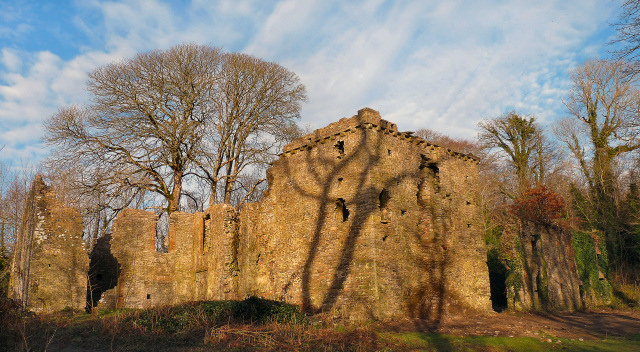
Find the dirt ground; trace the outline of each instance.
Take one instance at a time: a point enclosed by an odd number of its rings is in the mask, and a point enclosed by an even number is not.
[[[604,311],[580,312],[556,314],[532,313],[513,313],[509,312],[497,313],[485,316],[471,316],[451,318],[441,324],[437,331],[441,333],[463,336],[489,336],[518,337],[522,336],[539,338],[554,337],[576,339],[598,339],[610,336],[623,337],[629,337],[633,335],[640,335],[640,311]]]

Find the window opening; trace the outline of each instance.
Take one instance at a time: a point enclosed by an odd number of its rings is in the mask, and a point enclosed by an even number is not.
[[[203,224],[202,243],[202,255],[206,254],[207,253],[210,246],[210,236],[211,218],[210,214],[206,214],[204,218]]]
[[[345,141],[337,141],[337,142],[334,146],[335,148],[338,152],[338,159],[340,159],[345,155],[344,142]]]
[[[150,294],[147,294],[146,299],[149,300],[150,298]]]
[[[389,201],[391,197],[389,192],[387,189],[383,189],[379,195],[379,207],[381,214],[380,213],[381,219],[381,223],[387,223],[390,221],[391,215],[390,217]]]
[[[389,193],[387,189],[383,189],[380,194],[379,197],[379,208],[382,209],[386,208],[388,204],[390,197]]]
[[[168,246],[169,237],[168,239],[169,227],[169,216],[167,212],[163,211],[159,216],[156,223],[155,249],[156,252],[163,253],[167,253],[169,245]]]
[[[390,157],[392,154],[391,150],[389,149],[388,148],[387,152]]]
[[[420,179],[418,184],[417,199],[418,205],[424,206],[434,194],[440,193],[439,169],[435,161],[422,153],[419,167],[420,173]]]
[[[348,220],[349,216],[349,211],[346,206],[345,201],[344,199],[340,198],[339,197],[336,201],[336,210],[340,216],[342,220],[342,222],[346,222]]]
[[[421,156],[421,160],[419,168],[421,171],[421,180],[428,180],[431,184],[435,192],[437,193],[440,191],[439,168],[434,160],[430,158],[423,154]]]

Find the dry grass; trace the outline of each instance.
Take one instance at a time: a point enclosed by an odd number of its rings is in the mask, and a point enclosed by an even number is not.
[[[300,314],[295,307],[275,302],[253,299],[244,301],[201,302],[173,307],[167,307],[144,310],[125,310],[97,311],[91,314],[70,310],[39,316],[22,314],[18,308],[9,320],[1,322],[0,338],[5,344],[0,347],[0,351],[185,351],[355,351],[523,351],[542,351],[560,349],[571,351],[593,350],[604,351],[635,351],[640,349],[640,336],[588,341],[549,336],[550,343],[529,337],[461,337],[430,332],[417,332],[408,327],[402,328],[374,323],[355,325],[314,316],[312,321]],[[10,329],[5,329],[7,321],[11,323]]]

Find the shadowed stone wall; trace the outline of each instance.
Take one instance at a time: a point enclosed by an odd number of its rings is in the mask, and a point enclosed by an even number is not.
[[[87,276],[89,260],[82,238],[83,225],[79,212],[75,209],[64,206],[57,200],[53,191],[46,186],[41,176],[36,176],[25,204],[21,229],[15,245],[9,288],[10,297],[22,301],[24,307],[36,312],[51,312],[66,308],[83,309],[86,304]]]
[[[241,264],[241,275],[249,274],[254,284],[246,283],[249,294],[300,304],[309,312],[330,311],[337,315],[355,318],[377,318],[408,317],[438,320],[443,314],[473,310],[490,311],[488,271],[476,189],[477,181],[477,160],[430,144],[408,133],[400,133],[394,124],[381,120],[376,110],[362,109],[355,117],[341,120],[291,143],[269,170],[269,190],[256,212],[257,220],[241,232],[241,250],[250,249]]]
[[[268,171],[269,189],[262,202],[245,205],[239,214],[230,205],[214,205],[202,214],[173,213],[170,221],[169,254],[152,252],[156,218],[152,213],[128,210],[121,214],[114,225],[112,249],[122,268],[116,300],[128,308],[209,299],[240,299],[252,295],[299,304],[308,312],[330,311],[337,316],[356,319],[405,317],[438,320],[443,314],[490,310],[488,274],[477,192],[477,159],[427,143],[409,133],[400,133],[394,124],[381,119],[376,111],[364,108],[355,116],[329,125],[286,146],[283,153]]]
[[[521,226],[521,246],[522,260],[521,267],[522,286],[515,292],[516,288],[510,287],[508,293],[509,302],[513,310],[567,310],[571,311],[583,308],[583,302],[580,292],[581,283],[577,271],[574,252],[570,233],[562,228],[534,224],[529,222],[524,222]]]
[[[357,319],[415,318],[437,321],[445,314],[489,311],[491,307],[488,273],[477,191],[477,159],[429,143],[406,132],[398,132],[396,125],[381,119],[377,111],[363,108],[357,115],[331,124],[289,144],[268,171],[269,189],[260,203],[245,204],[240,212],[225,204],[213,205],[203,213],[189,214],[177,212],[171,214],[167,244],[168,253],[155,253],[157,215],[141,210],[124,209],[114,222],[110,249],[117,262],[119,274],[116,287],[104,292],[97,306],[139,308],[202,300],[240,299],[255,296],[298,304],[310,313],[327,312],[338,317]]]

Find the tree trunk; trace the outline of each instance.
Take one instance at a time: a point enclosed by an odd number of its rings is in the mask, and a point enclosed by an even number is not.
[[[172,191],[169,198],[169,202],[167,210],[168,214],[170,214],[175,211],[179,211],[179,203],[181,194],[182,184],[182,179],[183,171],[178,171],[174,173],[174,183]]]

